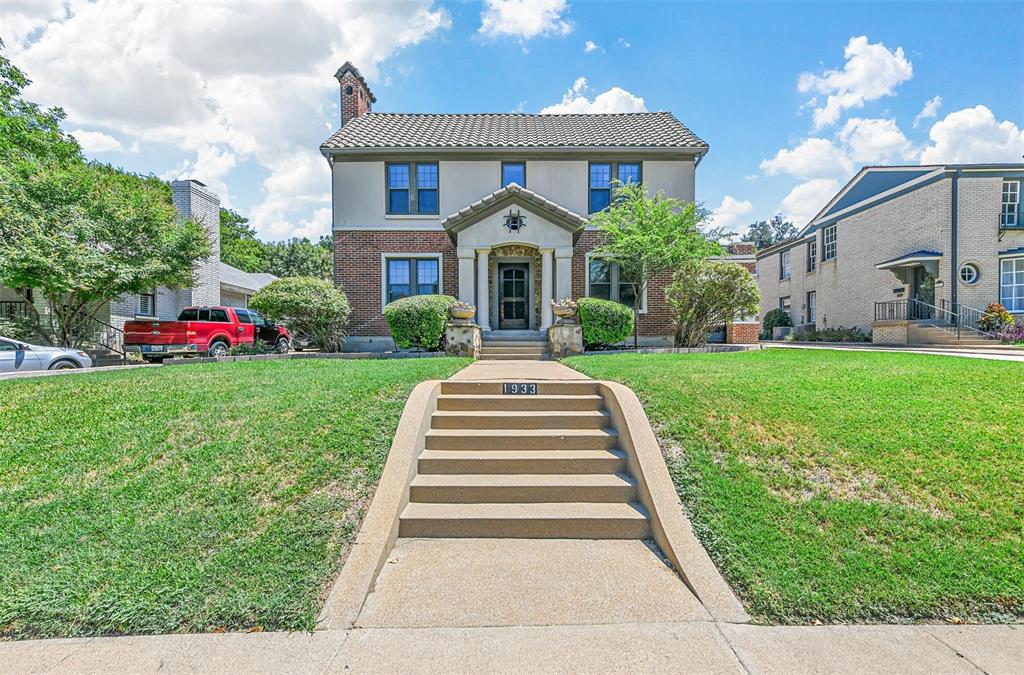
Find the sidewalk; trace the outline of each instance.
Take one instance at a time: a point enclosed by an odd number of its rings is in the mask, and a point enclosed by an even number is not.
[[[703,622],[673,623],[662,622],[571,626],[515,626],[472,628],[361,629],[300,634],[281,633],[177,635],[11,642],[0,643],[0,670],[6,673],[171,673],[485,673],[647,672],[768,673],[984,673],[1006,675],[1024,672],[1024,626],[861,626],[771,627]]]
[[[915,353],[1006,361],[1024,362],[1024,350],[1011,348],[1001,349],[996,348],[976,349],[961,347],[916,346],[882,345],[847,343],[802,343],[766,342],[761,344],[765,348],[833,350],[852,351],[869,351]]]

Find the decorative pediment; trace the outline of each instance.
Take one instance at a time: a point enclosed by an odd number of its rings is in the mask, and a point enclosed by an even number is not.
[[[457,234],[486,218],[508,208],[513,218],[516,232],[528,228],[530,223],[530,213],[535,214],[572,234],[572,239],[574,243],[588,222],[586,218],[542,196],[515,183],[511,183],[443,219],[441,223],[453,241],[457,241]]]

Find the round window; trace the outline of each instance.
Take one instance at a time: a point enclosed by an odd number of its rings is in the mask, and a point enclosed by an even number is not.
[[[977,282],[980,276],[980,272],[977,266],[972,263],[967,263],[962,265],[959,271],[960,280],[965,284],[971,285]]]

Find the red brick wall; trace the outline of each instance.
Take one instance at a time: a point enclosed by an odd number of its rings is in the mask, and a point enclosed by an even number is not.
[[[389,330],[381,312],[382,290],[381,253],[442,253],[441,285],[443,294],[458,296],[458,258],[454,247],[446,232],[373,231],[334,231],[334,282],[346,293],[352,310],[349,323],[349,335],[368,336],[389,335]]]
[[[726,342],[730,344],[753,344],[758,343],[759,325],[755,323],[743,323],[741,324],[728,324],[726,328]]]
[[[349,70],[340,79],[341,122],[343,126],[353,119],[371,111],[372,103],[370,96],[363,83]],[[348,86],[352,86],[352,93],[348,95],[347,90]]]

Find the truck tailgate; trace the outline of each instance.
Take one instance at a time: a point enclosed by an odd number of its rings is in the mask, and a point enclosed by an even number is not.
[[[190,342],[189,329],[189,322],[171,321],[134,321],[126,322],[124,328],[124,345],[156,345],[185,344]]]

